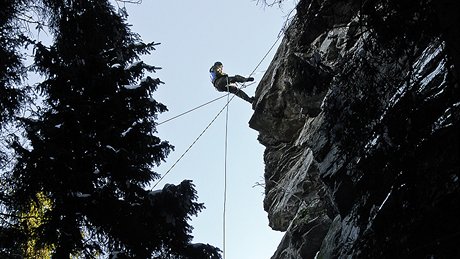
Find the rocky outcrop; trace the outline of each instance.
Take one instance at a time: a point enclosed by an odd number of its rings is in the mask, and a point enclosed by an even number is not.
[[[360,1],[300,1],[297,12],[272,62],[256,90],[255,112],[249,126],[260,132],[258,141],[266,147],[264,155],[265,167],[265,193],[264,208],[268,212],[269,224],[275,230],[284,231],[285,235],[272,258],[447,258],[460,255],[458,244],[460,240],[460,129],[460,94],[458,84],[446,51],[445,43],[438,37],[421,37],[419,42],[397,45],[398,52],[373,38],[373,32],[365,30],[360,17]]]

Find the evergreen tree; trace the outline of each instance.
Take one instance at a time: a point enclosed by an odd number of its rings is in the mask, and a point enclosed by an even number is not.
[[[48,8],[54,39],[53,46],[36,45],[35,56],[36,69],[47,79],[37,87],[45,96],[45,110],[39,117],[21,119],[29,143],[25,145],[16,140],[12,145],[17,154],[17,163],[9,175],[10,188],[2,194],[8,202],[6,209],[10,215],[7,227],[0,231],[0,235],[13,230],[24,235],[16,234],[22,255],[33,257],[29,250],[49,252],[56,258],[67,258],[74,256],[92,258],[103,255],[120,258],[220,258],[219,249],[209,245],[191,243],[191,227],[188,223],[189,217],[196,214],[205,207],[196,201],[197,197],[192,181],[184,181],[178,185],[167,185],[161,190],[153,192],[144,189],[159,176],[152,169],[165,159],[172,147],[168,142],[160,140],[156,135],[155,121],[157,114],[166,111],[166,107],[152,98],[153,93],[162,82],[149,76],[145,77],[145,72],[154,72],[159,68],[140,61],[139,55],[146,54],[155,49],[156,43],[143,43],[138,35],[130,31],[125,21],[115,11],[109,2],[104,0],[71,0],[67,1],[45,0],[44,5]]]
[[[21,61],[21,57],[17,49],[25,42],[25,38],[22,34],[19,28],[15,18],[17,15],[19,6],[24,5],[23,1],[5,0],[0,0],[0,85],[0,131],[3,130],[4,124],[8,122],[19,108],[20,104],[24,97],[23,90],[19,88],[19,84],[24,71]],[[4,138],[0,136],[0,171],[4,166],[6,156],[4,148]]]
[[[23,239],[24,235],[15,228],[9,226],[10,221],[6,217],[8,214],[5,208],[10,202],[9,197],[3,192],[9,188],[8,182],[4,179],[3,174],[4,169],[7,163],[6,158],[8,158],[8,150],[5,150],[6,143],[3,132],[4,125],[8,123],[14,114],[19,108],[24,96],[23,90],[19,88],[19,84],[23,75],[23,67],[18,49],[26,40],[22,34],[16,19],[20,7],[24,5],[26,1],[18,0],[0,0],[0,258],[14,258],[19,250],[17,244],[19,240]]]
[[[4,122],[5,119],[10,117],[18,107],[23,95],[21,90],[16,87],[16,84],[19,83],[22,73],[22,65],[20,56],[17,50],[18,46],[22,45],[25,39],[14,22],[14,18],[18,11],[18,7],[24,4],[23,1],[7,0],[0,0],[1,9],[0,10],[0,123]]]

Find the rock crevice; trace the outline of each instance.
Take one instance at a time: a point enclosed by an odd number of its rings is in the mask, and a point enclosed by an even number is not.
[[[435,34],[423,34],[418,41],[392,42],[399,49],[391,49],[389,43],[377,37],[378,33],[369,26],[364,26],[360,1],[321,1],[301,1],[297,7],[297,14],[286,32],[285,37],[256,91],[255,112],[249,123],[251,128],[259,131],[259,140],[266,148],[264,155],[265,167],[265,194],[264,207],[268,214],[269,224],[274,230],[285,231],[285,235],[272,258],[390,258],[394,256],[418,258],[430,257],[445,258],[460,255],[460,250],[454,244],[460,241],[459,207],[460,203],[460,140],[459,136],[460,106],[460,93],[456,76],[442,37]],[[404,35],[399,37],[395,28],[395,39],[407,39]]]

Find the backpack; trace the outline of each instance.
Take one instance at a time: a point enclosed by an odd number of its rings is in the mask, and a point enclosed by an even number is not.
[[[214,83],[217,78],[217,73],[214,69],[214,65],[213,67],[211,67],[209,71],[210,73],[210,79],[213,84],[214,84]]]

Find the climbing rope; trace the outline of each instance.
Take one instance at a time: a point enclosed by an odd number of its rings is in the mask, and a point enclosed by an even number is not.
[[[158,126],[168,122],[182,116],[187,114],[198,109],[216,101],[228,95],[229,94],[226,94],[207,102],[189,110],[182,113],[166,120],[156,124],[156,126]],[[271,51],[276,45],[279,40],[283,34],[282,30],[278,35],[276,41],[274,42],[266,53],[254,69],[249,75],[248,77],[251,77],[262,63]],[[256,82],[253,82],[249,84],[244,83],[237,89],[239,90],[243,89],[255,83]],[[231,98],[228,102],[229,102],[234,98]]]
[[[224,170],[224,183],[223,206],[223,224],[222,228],[223,234],[223,259],[227,258],[226,257],[226,219],[227,187],[227,164],[228,136],[228,121],[229,107],[228,107],[230,103],[236,95],[233,95],[230,99],[230,95],[229,91],[226,95],[228,100],[224,106],[211,121],[199,135],[185,151],[175,162],[152,187],[152,190],[165,178],[178,163],[189,151],[201,137],[209,128],[226,108],[225,133]],[[195,110],[211,103],[224,97],[224,95],[194,108],[190,110],[180,114],[172,118],[157,124],[157,126],[177,118]],[[262,63],[271,51],[276,45],[280,38],[281,38],[282,32],[280,32],[276,40],[269,49],[248,77],[251,77]],[[248,86],[244,82],[238,89],[238,91]],[[228,88],[228,81],[227,86]]]
[[[227,102],[224,106],[211,121],[199,135],[192,143],[184,152],[152,187],[152,190],[165,178],[178,163],[191,149],[195,144],[204,134],[225,109],[227,108],[229,104],[233,99],[236,95],[233,95]],[[254,69],[249,75],[248,77],[252,76],[268,55],[277,43],[281,37],[283,33],[281,32],[280,31],[276,40],[269,49]],[[200,107],[194,108],[184,113],[183,112],[181,116],[199,108],[212,102],[216,100],[211,100],[213,101],[208,102],[203,105],[198,106]],[[237,89],[240,90],[246,87],[246,83],[244,83]],[[179,117],[179,115],[175,117],[175,118]],[[223,97],[222,95],[219,99]],[[168,121],[169,121],[173,119],[169,119]]]
[[[223,95],[205,103],[191,109],[177,115],[163,121],[155,124],[155,126],[158,126],[173,120],[177,118],[187,114],[198,109],[214,102],[227,96],[227,94],[225,94]],[[246,87],[251,85],[255,83],[256,82],[253,82],[247,85],[246,86]]]
[[[173,120],[177,118],[187,114],[198,109],[207,105],[222,98],[226,96],[226,94],[224,95],[207,102],[189,110],[175,116],[159,123],[156,123],[155,127],[156,126],[158,126]]]
[[[205,128],[199,135],[192,143],[184,152],[175,162],[164,174],[153,186],[151,189],[153,190],[164,178],[167,174],[168,175],[171,171],[178,163],[189,151],[195,144],[204,134],[219,116],[225,109],[229,104],[229,102],[228,101],[225,105],[217,114]],[[231,101],[234,96],[229,100]]]
[[[223,231],[223,259],[227,258],[226,257],[226,248],[225,250],[226,244],[226,208],[227,198],[226,200],[227,194],[227,161],[228,139],[228,125],[229,111],[229,107],[227,104],[226,109],[225,130],[225,135],[224,156],[224,182],[223,203],[223,227],[222,225]],[[227,103],[231,102],[230,101],[230,93],[229,89],[228,76],[227,79]]]

